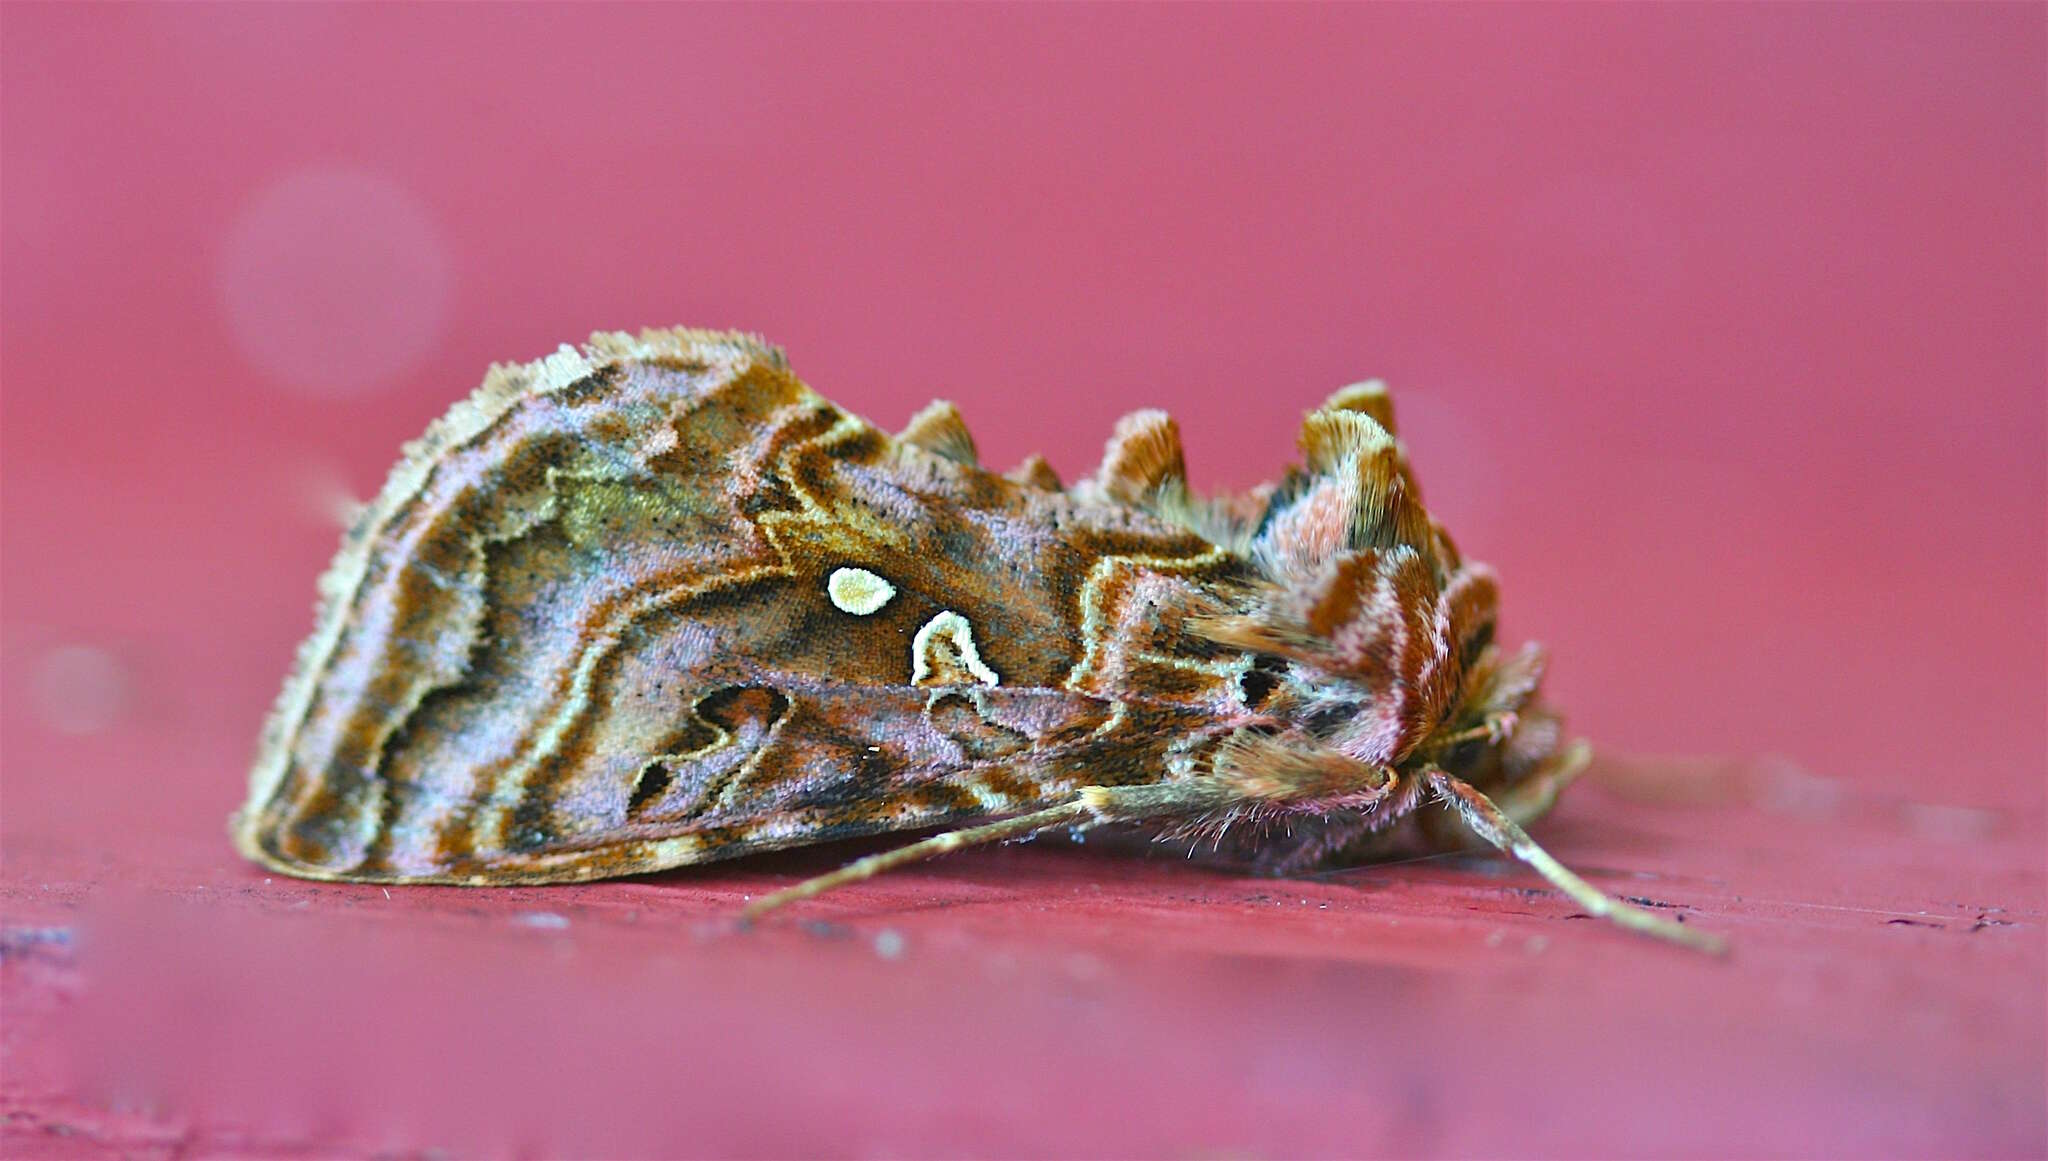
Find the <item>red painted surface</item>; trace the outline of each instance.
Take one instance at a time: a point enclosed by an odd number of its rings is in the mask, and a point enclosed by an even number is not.
[[[7,6],[0,18],[0,1106],[8,1156],[427,1154],[2041,1154],[2048,1151],[2043,853],[2048,786],[2044,358],[2044,22],[2040,6],[1716,8],[277,8]],[[473,893],[300,885],[238,863],[221,829],[335,536],[322,505],[373,489],[397,448],[502,358],[530,358],[592,329],[676,323],[761,330],[828,396],[892,426],[934,394],[958,400],[991,462],[1043,449],[1069,477],[1084,472],[1117,413],[1156,403],[1179,416],[1198,484],[1249,484],[1287,460],[1298,411],[1364,374],[1391,380],[1423,485],[1466,549],[1502,572],[1510,632],[1554,647],[1553,696],[1607,755],[1538,836],[1609,889],[1671,903],[1737,940],[1733,959],[1710,963],[1579,922],[1530,876],[1489,860],[1441,860],[1282,883],[1061,847],[966,854],[849,891],[747,935],[725,928],[737,901],[837,861],[837,851],[574,889]]]

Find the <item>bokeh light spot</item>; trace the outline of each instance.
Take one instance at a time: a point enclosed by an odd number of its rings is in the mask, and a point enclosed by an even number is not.
[[[117,724],[129,705],[131,683],[126,666],[112,653],[100,647],[73,644],[52,648],[38,659],[30,681],[33,707],[42,724],[60,733],[79,735],[102,733]]]
[[[229,329],[241,354],[273,381],[292,389],[328,397],[385,386],[419,365],[442,332],[454,280],[451,249],[420,200],[386,177],[353,169],[324,167],[294,171],[261,190],[229,232],[222,251],[219,290]]]

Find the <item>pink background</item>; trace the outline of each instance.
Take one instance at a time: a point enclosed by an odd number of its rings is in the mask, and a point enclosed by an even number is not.
[[[2039,1153],[2046,1150],[2042,850],[2048,767],[2044,110],[2048,19],[2039,5],[1688,7],[139,7],[10,5],[0,12],[0,779],[5,935],[0,1094],[11,1151],[754,1153]],[[546,893],[393,892],[268,880],[229,851],[221,827],[335,541],[333,502],[371,493],[398,449],[501,359],[531,359],[592,330],[680,323],[760,331],[825,395],[890,427],[934,395],[957,400],[992,464],[1042,449],[1069,478],[1087,472],[1117,414],[1157,404],[1178,416],[1198,486],[1247,486],[1288,461],[1300,412],[1346,381],[1387,377],[1425,490],[1464,548],[1502,573],[1509,632],[1553,647],[1552,693],[1604,759],[1541,837],[1613,890],[1641,877],[1738,940],[1736,961],[1704,965],[1591,928],[1527,876],[1484,861],[1441,861],[1293,885],[1032,848],[967,855],[815,905],[841,926],[705,935],[739,900],[838,854]]]

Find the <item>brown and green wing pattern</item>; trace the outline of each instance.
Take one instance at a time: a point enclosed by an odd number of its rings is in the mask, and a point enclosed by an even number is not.
[[[982,471],[951,408],[930,408],[895,438],[831,406],[792,376],[778,351],[738,335],[680,331],[603,336],[530,366],[504,367],[411,447],[324,577],[321,619],[274,711],[234,834],[246,855],[292,875],[356,880],[509,883],[593,879],[850,836],[1015,813],[1059,800],[1077,787],[1186,777],[1205,747],[1246,717],[1237,682],[1245,658],[1177,655],[1189,594],[1232,579],[1242,561],[1183,528],[1106,497],[1078,496]]]

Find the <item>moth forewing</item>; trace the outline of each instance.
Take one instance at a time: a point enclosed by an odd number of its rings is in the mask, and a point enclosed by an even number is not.
[[[1348,387],[1308,417],[1301,440],[1307,468],[1245,496],[1202,498],[1188,490],[1178,430],[1162,411],[1135,412],[1117,426],[1099,471],[1068,490],[1037,456],[1005,476],[984,470],[956,408],[935,402],[893,437],[812,394],[775,349],[747,336],[679,330],[604,336],[531,365],[495,368],[481,389],[410,446],[322,579],[322,611],[275,708],[233,833],[245,855],[290,875],[374,882],[541,883],[624,875],[861,835],[944,828],[934,837],[756,902],[751,913],[938,852],[1058,828],[1130,823],[1163,835],[1197,833],[1268,868],[1293,869],[1367,856],[1401,833],[1424,834],[1414,808],[1431,793],[1597,914],[1647,933],[1699,943],[1694,933],[1599,896],[1521,833],[1583,762],[1536,699],[1537,663],[1496,654],[1492,574],[1463,560],[1420,502],[1382,385]]]
[[[1175,671],[1176,696],[1101,697],[1156,662],[1149,603],[1177,586],[1191,590],[1237,566],[1200,536],[1112,504],[1094,505],[974,468],[941,410],[917,425],[942,451],[890,437],[810,393],[771,348],[738,336],[663,332],[598,339],[585,353],[498,373],[410,450],[332,568],[321,622],[275,712],[236,834],[245,853],[289,874],[386,882],[533,883],[619,875],[850,836],[984,819],[1052,804],[1101,777],[1137,782],[1174,777],[1227,721],[1228,666]],[[1100,639],[1073,629],[1094,623],[1123,627]]]

